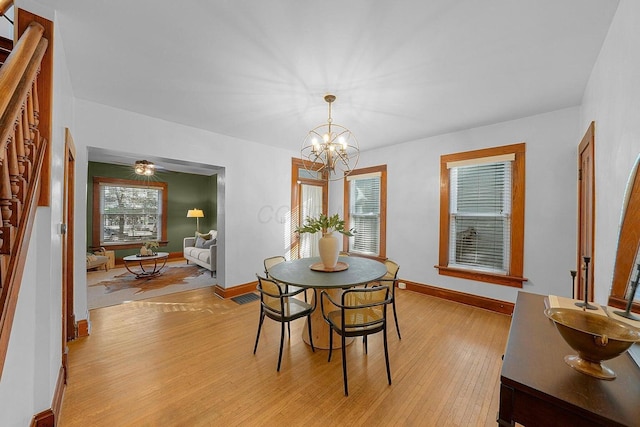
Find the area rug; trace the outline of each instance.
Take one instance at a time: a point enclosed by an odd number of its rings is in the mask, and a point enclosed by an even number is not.
[[[215,285],[217,277],[211,277],[210,271],[191,264],[166,265],[160,275],[148,278],[137,278],[124,268],[118,268],[110,271],[111,275],[104,277],[104,273],[100,276],[99,281],[92,280],[92,273],[88,273],[87,281],[88,287],[88,308],[91,309],[115,305],[130,301],[134,301]]]

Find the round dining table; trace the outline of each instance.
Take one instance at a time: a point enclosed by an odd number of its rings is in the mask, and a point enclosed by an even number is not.
[[[347,257],[341,256],[337,261],[343,268],[346,263],[346,268],[339,271],[321,271],[317,268],[320,258],[314,257],[282,262],[271,267],[268,272],[270,277],[279,282],[299,287],[315,289],[313,299],[320,298],[320,291],[324,290],[337,302],[341,300],[342,290],[375,281],[383,277],[387,271],[384,264],[375,260],[361,257]],[[329,349],[329,327],[322,315],[320,301],[311,316],[311,322],[314,347],[325,349]],[[339,348],[341,344],[340,338],[335,335],[333,342],[333,348]],[[308,327],[303,329],[303,340],[309,345]]]

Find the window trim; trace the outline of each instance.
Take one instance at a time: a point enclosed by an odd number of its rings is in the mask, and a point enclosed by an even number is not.
[[[448,276],[520,288],[527,279],[523,277],[524,249],[525,180],[525,161],[526,143],[515,144],[451,154],[441,156],[440,163],[440,213],[439,258],[437,268],[440,275]],[[467,269],[448,267],[450,217],[449,213],[450,191],[449,171],[446,163],[472,160],[509,154],[514,154],[512,177],[512,201],[511,246],[509,274],[504,275]]]
[[[365,168],[355,169],[348,175],[353,179],[359,175],[380,174],[380,228],[379,253],[377,256],[354,253],[352,255],[363,257],[370,258],[382,261],[386,259],[386,245],[387,211],[387,165],[380,165]],[[344,207],[344,212],[345,228],[351,228],[350,219],[350,181],[344,178],[344,197],[343,201]],[[348,251],[349,245],[348,237],[344,236],[343,241],[343,248]]]
[[[117,178],[95,176],[93,179],[92,224],[92,247],[95,248],[102,246],[107,247],[112,250],[129,249],[138,248],[141,242],[123,243],[102,243],[100,240],[101,223],[100,218],[100,184],[136,187],[152,187],[162,190],[161,227],[161,238],[159,243],[163,245],[167,243],[167,216],[168,194],[168,184],[165,182],[147,181],[145,184],[140,181]]]

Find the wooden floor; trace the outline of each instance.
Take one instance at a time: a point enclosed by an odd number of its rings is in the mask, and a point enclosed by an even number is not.
[[[344,397],[340,350],[335,351],[331,363],[327,363],[327,350],[312,351],[301,339],[304,319],[291,324],[291,339],[285,342],[281,372],[276,372],[280,325],[266,318],[256,356],[252,354],[260,303],[253,302],[242,305],[216,297],[210,287],[91,311],[91,336],[70,343],[69,375],[59,426],[234,426],[238,425],[289,426],[337,425],[366,426],[494,426],[498,408],[501,359],[507,339],[511,317],[399,289],[396,295],[403,339],[399,341],[391,322],[388,330],[392,385],[387,385],[381,335],[370,338],[368,355],[364,353],[361,339],[347,347],[350,396]]]

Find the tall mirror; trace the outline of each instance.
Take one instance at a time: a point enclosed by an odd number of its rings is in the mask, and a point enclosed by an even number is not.
[[[640,194],[639,157],[630,175],[623,206],[619,239],[614,271],[613,282],[608,304],[620,308],[626,308],[629,298],[633,298],[632,311],[640,314],[640,292],[636,290],[636,295],[631,295],[631,285],[638,273],[637,265],[640,261]]]

